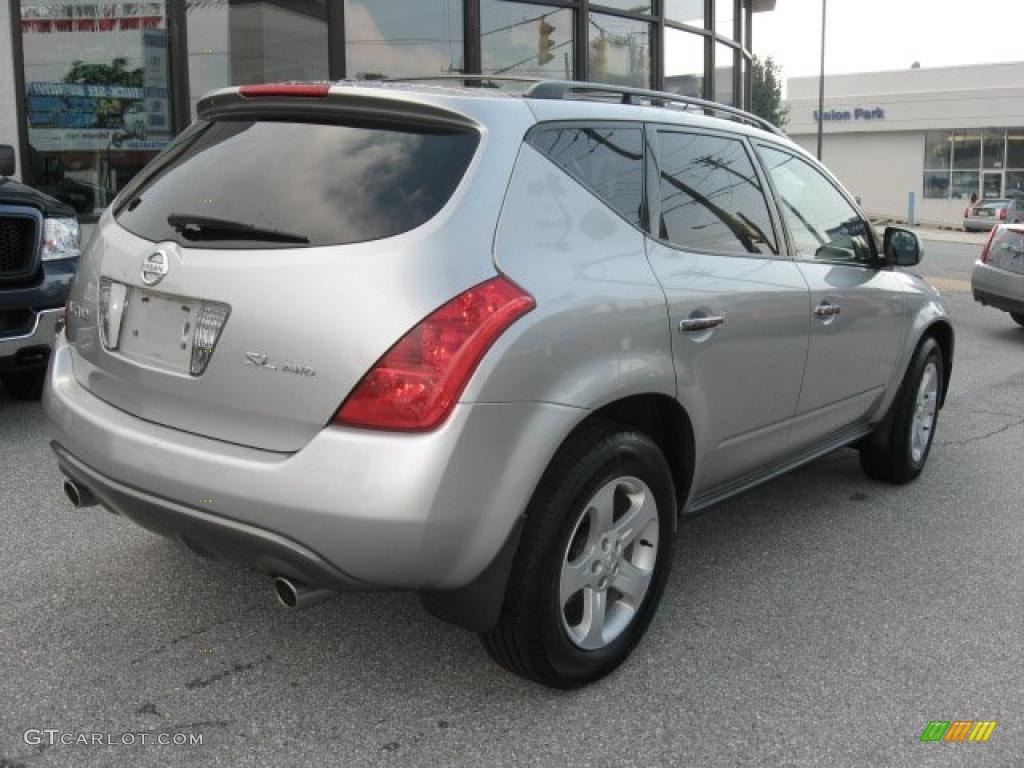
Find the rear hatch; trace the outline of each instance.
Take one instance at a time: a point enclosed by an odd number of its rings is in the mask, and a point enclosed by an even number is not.
[[[988,249],[988,264],[1001,269],[1020,274],[1024,274],[1024,227],[1003,227],[996,230]]]
[[[258,98],[223,92],[202,106],[199,120],[141,174],[104,217],[85,258],[73,294],[69,336],[75,348],[75,374],[80,383],[108,403],[152,422],[219,439],[279,451],[296,451],[325,426],[345,397],[378,358],[425,315],[464,289],[493,275],[489,249],[504,185],[473,184],[485,162],[486,129],[467,114],[406,95],[356,93],[351,88],[324,98],[274,93]]]

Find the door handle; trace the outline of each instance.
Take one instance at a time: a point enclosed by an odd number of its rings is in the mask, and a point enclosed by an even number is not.
[[[724,324],[725,320],[725,316],[705,316],[685,319],[679,322],[679,331],[683,333],[699,332],[713,329]]]
[[[832,303],[827,301],[824,301],[814,309],[814,314],[821,319],[833,317],[839,315],[841,312],[841,307]]]

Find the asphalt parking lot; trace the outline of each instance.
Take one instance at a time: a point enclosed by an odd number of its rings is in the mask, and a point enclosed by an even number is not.
[[[676,565],[659,614],[633,658],[613,676],[583,691],[558,694],[514,678],[491,663],[473,636],[429,618],[411,594],[347,594],[303,612],[288,612],[273,601],[268,580],[230,565],[205,561],[104,511],[73,512],[62,495],[39,404],[14,403],[0,392],[0,766],[324,766],[1011,766],[1024,761],[1024,557],[1024,332],[1006,315],[974,305],[965,282],[976,246],[931,243],[921,273],[941,277],[958,331],[955,376],[928,467],[917,483],[897,489],[865,479],[853,451],[842,451],[687,522],[680,531]],[[27,729],[109,734],[202,734],[198,746],[26,744]],[[931,720],[998,720],[987,743],[919,743]]]

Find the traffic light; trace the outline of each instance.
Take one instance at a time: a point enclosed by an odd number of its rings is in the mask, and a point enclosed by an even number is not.
[[[551,50],[554,48],[554,43],[551,39],[551,34],[555,31],[555,27],[542,18],[539,27],[539,36],[537,62],[541,67],[554,59],[554,55]]]

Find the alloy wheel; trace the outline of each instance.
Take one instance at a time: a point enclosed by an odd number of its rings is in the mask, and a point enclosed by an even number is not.
[[[659,518],[657,505],[653,491],[639,478],[627,476],[618,478],[604,485],[584,507],[571,536],[564,555],[560,573],[559,602],[563,628],[572,643],[583,650],[596,650],[606,647],[623,633],[636,616],[650,587],[657,559],[659,540]]]
[[[936,419],[938,400],[938,386],[939,378],[937,366],[934,362],[929,362],[923,371],[915,403],[915,407],[911,425],[911,454],[914,462],[919,463],[927,450],[930,442]]]

